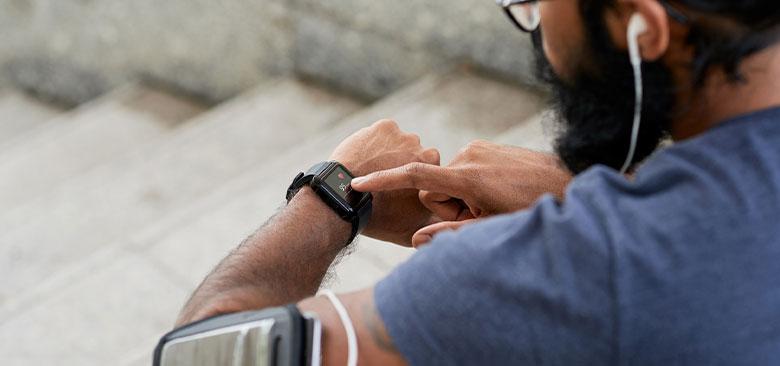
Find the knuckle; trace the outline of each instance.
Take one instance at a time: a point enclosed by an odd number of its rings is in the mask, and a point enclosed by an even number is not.
[[[478,139],[473,141],[474,145],[478,147],[483,147],[488,145],[491,144],[490,142],[484,139]]]
[[[410,175],[414,175],[419,173],[421,168],[421,164],[419,163],[410,163],[405,166],[405,173],[409,174]]]
[[[419,135],[412,133],[408,133],[406,136],[411,142],[417,145],[420,145],[421,141],[421,139]]]
[[[490,143],[489,142],[483,139],[478,139],[470,142],[470,143],[466,146],[472,150],[480,148],[485,146]]]
[[[388,129],[397,129],[398,127],[397,122],[391,119],[381,119],[375,123],[375,126],[379,128]]]
[[[486,146],[490,143],[485,140],[473,140],[467,144],[464,148],[460,150],[458,155],[464,156],[466,157],[471,156],[476,154]]]
[[[409,180],[409,182],[416,185],[418,181],[419,175],[422,171],[423,167],[423,163],[413,163],[405,165],[405,173]]]
[[[470,153],[474,148],[472,144],[474,143],[472,141],[465,146],[458,150],[457,156],[460,157],[461,157]]]

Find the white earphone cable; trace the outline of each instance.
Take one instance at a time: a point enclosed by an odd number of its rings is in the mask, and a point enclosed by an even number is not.
[[[344,305],[332,291],[324,288],[320,293],[329,299],[339,316],[346,332],[348,348],[348,353],[347,366],[356,366],[358,358],[358,348],[356,332],[350,317]]]
[[[643,96],[643,82],[641,66],[642,60],[638,43],[639,32],[644,31],[643,26],[635,27],[630,26],[627,39],[630,59],[634,74],[635,94],[635,107],[632,131],[631,139],[628,153],[625,161],[620,171],[622,174],[626,174],[631,165],[635,155],[638,142],[638,137],[641,124],[641,120]]]

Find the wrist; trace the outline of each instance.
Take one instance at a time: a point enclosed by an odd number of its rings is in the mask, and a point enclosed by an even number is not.
[[[343,219],[335,212],[308,186],[304,186],[300,190],[290,201],[286,209],[293,215],[299,215],[298,222],[312,226],[312,230],[326,240],[319,241],[324,245],[338,246],[342,249],[350,238],[352,230],[352,225]]]

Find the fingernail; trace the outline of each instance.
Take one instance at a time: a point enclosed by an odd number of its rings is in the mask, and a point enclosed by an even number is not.
[[[352,178],[351,184],[360,184],[366,181],[367,179],[364,177],[357,177],[353,179]]]

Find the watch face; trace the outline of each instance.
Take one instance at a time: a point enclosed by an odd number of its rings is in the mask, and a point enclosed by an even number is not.
[[[342,199],[346,200],[348,195],[352,190],[350,184],[353,177],[348,174],[344,169],[339,166],[337,166],[324,180],[326,184],[334,190]]]
[[[353,207],[359,203],[365,194],[365,193],[354,191],[350,185],[353,178],[342,166],[336,166],[324,179],[325,185],[333,192],[351,207]]]

